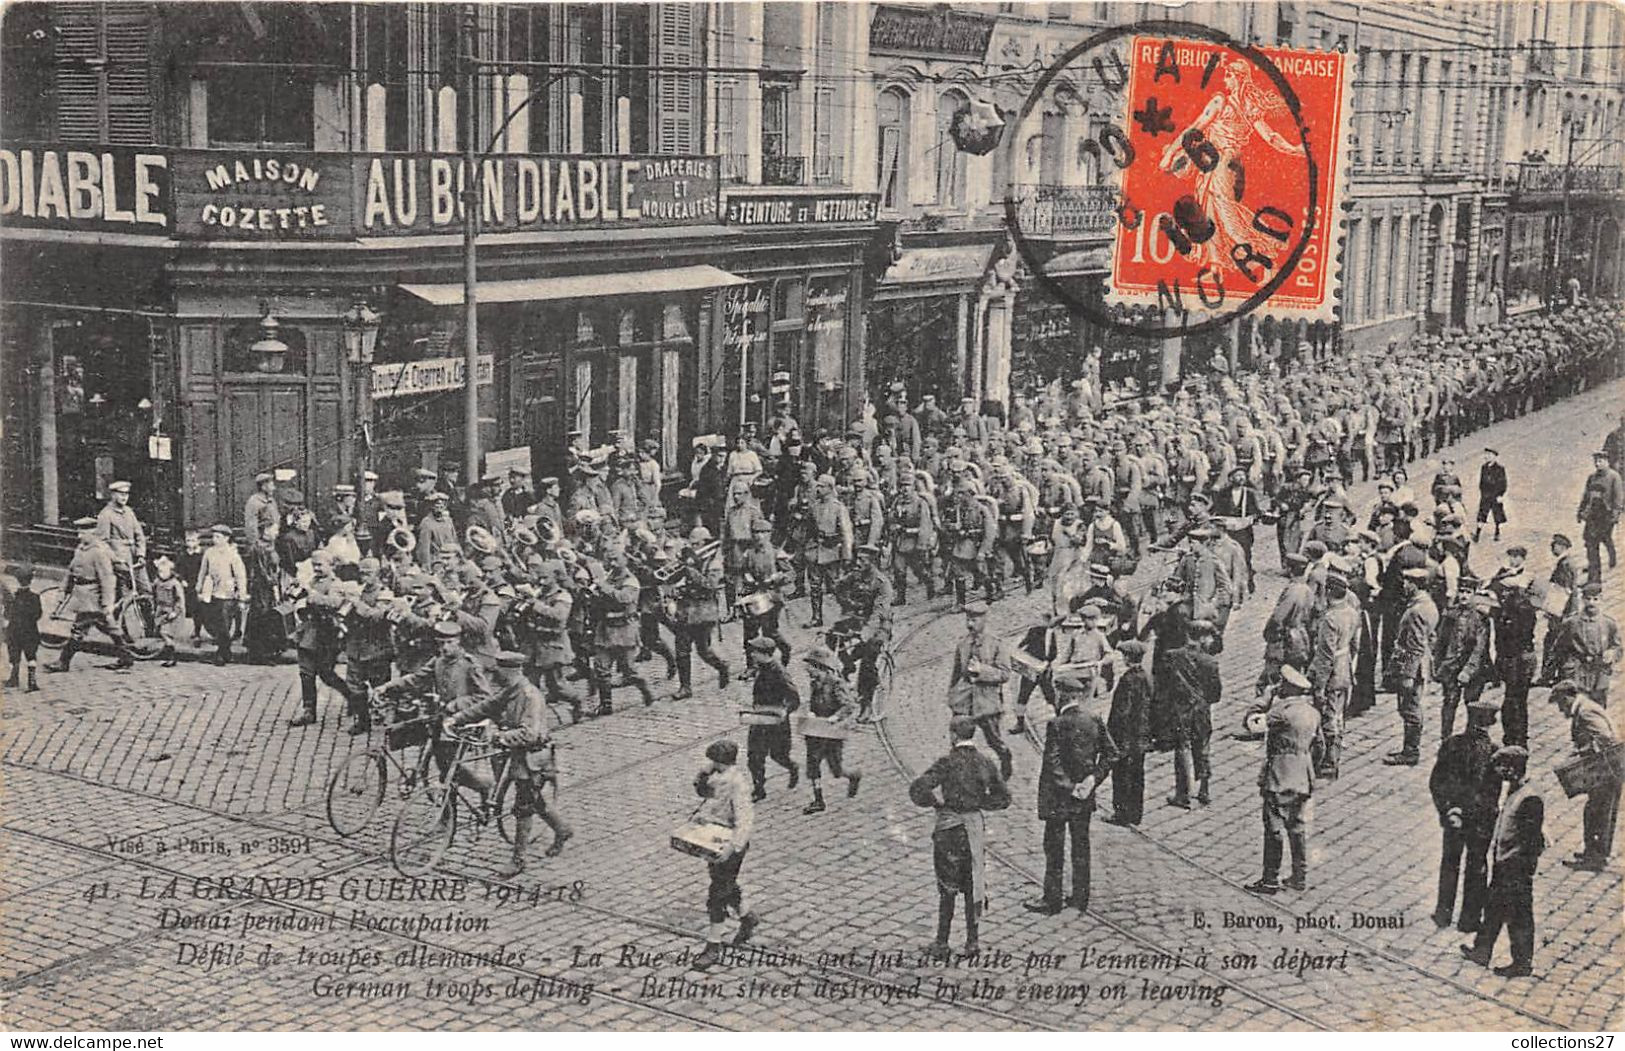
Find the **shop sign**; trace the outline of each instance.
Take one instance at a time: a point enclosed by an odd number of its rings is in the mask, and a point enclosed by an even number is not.
[[[942,282],[973,283],[980,281],[985,273],[992,250],[991,246],[954,248],[952,247],[909,249],[888,269],[883,279],[885,283],[905,284]]]
[[[932,7],[879,5],[875,8],[870,27],[870,52],[981,61],[986,54],[994,26],[992,19],[953,10],[946,5]]]
[[[464,388],[466,369],[463,357],[445,357],[402,363],[377,364],[372,367],[372,398],[376,400]],[[494,355],[480,355],[478,381],[480,385],[492,384],[494,376]]]
[[[57,145],[0,147],[0,216],[6,226],[86,231],[115,231],[164,235],[170,234],[170,159],[165,153],[115,146],[78,149]]]
[[[813,350],[813,380],[821,384],[833,384],[841,381],[844,362],[845,338],[851,280],[847,276],[811,278],[808,283],[805,305],[807,319],[806,326]]]
[[[343,157],[312,153],[269,153],[212,151],[180,151],[175,154],[174,193],[178,234],[183,237],[211,240],[267,240],[346,239],[352,236],[350,217],[351,191],[348,166]]]
[[[483,231],[512,231],[656,227],[716,223],[719,214],[720,182],[717,158],[696,156],[615,156],[611,157],[503,155],[484,159],[479,166],[480,225]],[[353,159],[359,236],[454,231],[461,229],[466,166],[456,155],[363,155]]]
[[[723,293],[722,302],[725,341],[731,355],[741,355],[748,351],[752,353],[765,348],[769,333],[769,287],[766,283],[732,286]]]
[[[878,194],[836,193],[805,195],[732,195],[727,199],[724,220],[729,226],[770,227],[874,222],[877,216]]]

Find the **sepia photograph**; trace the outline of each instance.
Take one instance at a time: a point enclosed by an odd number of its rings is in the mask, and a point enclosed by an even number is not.
[[[0,5],[0,1015],[14,1047],[153,1047],[189,1034],[484,1033],[1225,1033],[1456,1034],[1461,1046],[1608,1048],[1625,1023],[1625,865],[1614,842],[1625,775],[1625,722],[1609,700],[1625,651],[1616,528],[1625,509],[1625,3],[1610,0],[1187,0],[1183,2],[19,0]]]

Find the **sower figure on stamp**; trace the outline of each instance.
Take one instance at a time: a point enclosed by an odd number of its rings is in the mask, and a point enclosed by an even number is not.
[[[1266,756],[1258,781],[1263,804],[1263,875],[1244,889],[1261,894],[1276,894],[1284,887],[1301,891],[1307,889],[1307,840],[1315,775],[1314,747],[1318,739],[1320,716],[1311,703],[1312,688],[1308,678],[1289,665],[1282,668],[1281,680],[1267,704],[1253,710],[1266,714]],[[1278,879],[1285,845],[1290,844],[1291,876],[1283,883]]]
[[[1082,703],[1093,685],[1093,672],[1060,671],[1055,677],[1061,708],[1046,730],[1038,788],[1037,813],[1044,826],[1045,871],[1042,896],[1024,903],[1029,911],[1055,915],[1067,906],[1086,912],[1090,898],[1090,820],[1095,807],[1095,792],[1109,775],[1120,756],[1101,716],[1084,710]],[[1063,876],[1068,839],[1071,845],[1072,865],[1071,895],[1063,899]]]
[[[1533,882],[1545,844],[1543,798],[1532,790],[1526,775],[1528,752],[1520,746],[1504,746],[1492,756],[1491,764],[1495,775],[1509,786],[1509,792],[1494,822],[1489,848],[1490,880],[1485,912],[1473,944],[1460,946],[1461,955],[1480,966],[1489,966],[1503,926],[1508,930],[1512,955],[1511,964],[1493,969],[1502,977],[1531,977],[1536,933],[1533,910]]]
[[[973,739],[977,729],[975,721],[965,716],[954,716],[949,722],[951,749],[910,784],[909,797],[918,806],[935,808],[936,820],[932,836],[934,865],[938,890],[938,920],[936,938],[927,951],[937,958],[946,958],[957,897],[965,897],[966,955],[978,952],[978,918],[985,896],[983,861],[985,842],[985,811],[1006,809],[1011,801],[1005,781],[992,761],[976,749]]]
[[[1489,735],[1499,708],[1493,700],[1482,698],[1467,704],[1467,726],[1464,732],[1450,737],[1441,747],[1428,784],[1443,829],[1438,889],[1433,918],[1437,927],[1449,927],[1454,914],[1458,880],[1461,884],[1461,910],[1457,925],[1462,932],[1471,933],[1478,931],[1487,892],[1487,854],[1502,783],[1490,766],[1496,747]]]

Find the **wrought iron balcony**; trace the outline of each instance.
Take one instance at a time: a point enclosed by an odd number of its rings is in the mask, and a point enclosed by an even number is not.
[[[1605,193],[1618,192],[1625,188],[1625,169],[1611,165],[1587,165],[1573,166],[1544,162],[1525,162],[1516,166],[1516,192],[1520,194],[1560,194],[1567,190],[1572,193]]]
[[[1047,184],[1029,184],[1012,187],[1022,230],[1030,236],[1047,237],[1076,237],[1107,234],[1113,229],[1119,200],[1118,190],[1110,186],[1063,186]]]
[[[803,186],[807,167],[807,157],[784,155],[782,156],[764,156],[762,160],[761,183],[767,186]]]
[[[1557,47],[1554,41],[1542,39],[1531,39],[1528,43],[1528,54],[1527,71],[1529,75],[1548,78],[1555,76],[1557,60]]]

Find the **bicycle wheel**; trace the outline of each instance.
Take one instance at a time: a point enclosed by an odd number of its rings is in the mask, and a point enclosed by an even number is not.
[[[68,595],[60,585],[52,585],[40,593],[41,608],[43,613],[40,644],[42,648],[59,649],[66,640],[72,626],[73,618],[62,613],[62,608],[67,604]]]
[[[115,623],[124,636],[134,658],[138,660],[149,660],[163,651],[164,640],[157,628],[150,598],[142,595],[129,595],[120,602],[115,612]]]
[[[393,864],[402,875],[410,877],[423,875],[433,870],[444,858],[456,834],[456,794],[440,785],[426,782],[405,799],[392,829],[390,857]]]
[[[366,830],[371,826],[382,803],[388,779],[387,762],[383,753],[374,748],[351,757],[333,773],[328,782],[326,796],[326,813],[330,825],[337,834],[347,838]]]
[[[512,844],[514,832],[514,819],[511,813],[511,801],[514,792],[512,780],[504,778],[499,786],[494,802],[499,833],[504,843]]]

